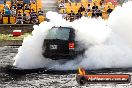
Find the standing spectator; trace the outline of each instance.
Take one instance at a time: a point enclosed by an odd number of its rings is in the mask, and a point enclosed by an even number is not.
[[[81,7],[79,8],[80,12],[84,12],[85,10],[84,6],[81,4]]]
[[[108,9],[107,12],[109,16],[110,14],[113,10],[109,7],[111,6],[108,6]]]

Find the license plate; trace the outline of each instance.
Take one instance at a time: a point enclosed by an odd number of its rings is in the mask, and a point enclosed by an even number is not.
[[[57,49],[57,45],[50,45],[50,49],[54,49],[53,50]]]

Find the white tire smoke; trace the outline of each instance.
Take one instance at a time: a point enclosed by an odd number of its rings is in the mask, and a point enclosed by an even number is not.
[[[123,7],[118,7],[112,12],[108,21],[109,24],[106,25],[106,22],[100,18],[98,19],[94,19],[82,17],[82,18],[73,22],[67,22],[58,14],[54,12],[48,12],[46,15],[50,21],[51,22],[46,22],[46,21],[42,23],[38,26],[34,26],[34,29],[32,33],[32,36],[28,36],[26,39],[25,37],[22,45],[19,49],[18,53],[14,59],[15,59],[14,66],[15,66],[22,69],[24,69],[45,68],[43,67],[50,68],[60,70],[69,70],[76,69],[80,66],[85,68],[86,69],[110,68],[119,68],[119,67],[123,68],[128,67],[132,67],[132,61],[131,63],[132,57],[132,50],[128,45],[132,44],[131,37],[132,31],[132,27],[131,23],[132,19],[132,10],[130,10],[132,5],[132,2],[128,2],[123,5]],[[42,47],[43,41],[48,30],[54,26],[71,26],[76,29],[76,39],[81,42],[87,47],[87,51],[85,52],[84,57],[80,56],[77,58],[73,60],[67,61],[67,62],[63,64],[59,63],[59,61],[54,61],[43,57],[42,54]]]

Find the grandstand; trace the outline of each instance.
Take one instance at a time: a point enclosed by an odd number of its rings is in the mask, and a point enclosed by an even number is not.
[[[45,17],[44,16],[44,11],[42,9],[42,1],[40,0],[1,0],[0,3],[0,24],[37,24],[43,22]]]
[[[70,14],[71,13],[71,9],[75,15],[76,14],[77,14],[80,7],[83,6],[85,9],[86,10],[88,6],[89,3],[92,8],[94,5],[94,3],[99,7],[97,8],[101,8],[101,4],[99,3],[103,3],[103,7],[104,6],[102,11],[102,15],[101,15],[103,19],[107,19],[108,18],[108,14],[107,11],[109,8],[113,10],[114,10],[115,6],[118,4],[116,0],[104,0],[106,1],[102,0],[58,0],[58,4],[59,4],[63,2],[64,2],[64,8],[59,9],[59,13],[62,14],[67,13],[65,14]],[[91,8],[91,11],[89,12],[86,11],[87,12],[87,16],[90,17],[91,17],[93,13]],[[85,14],[85,11],[84,11],[80,13],[83,15]],[[97,11],[96,13],[98,13]]]
[[[43,22],[45,19],[45,13],[48,11],[57,11],[61,14],[67,14],[71,13],[71,9],[76,15],[78,12],[79,8],[83,5],[86,10],[89,3],[91,7],[94,6],[94,2],[100,9],[100,2],[104,1],[102,0],[44,0],[46,1],[42,0],[0,0],[0,24],[37,24]],[[102,13],[102,17],[103,19],[107,19],[108,18],[108,14],[107,11],[109,6],[112,10],[113,10],[117,4],[114,0],[105,0],[104,5],[104,7]],[[64,8],[59,8],[59,3],[60,5],[61,1],[63,1],[65,6]],[[90,12],[88,12],[87,16],[92,16],[92,11]],[[85,13],[86,12],[82,12],[83,16]],[[114,1],[115,2],[111,2],[113,1]]]

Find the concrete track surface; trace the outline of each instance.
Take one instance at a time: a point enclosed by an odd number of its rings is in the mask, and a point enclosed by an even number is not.
[[[86,84],[85,86],[81,86],[78,84],[77,83],[75,78],[76,76],[77,71],[63,71],[47,70],[44,68],[42,69],[26,70],[15,69],[12,65],[14,61],[13,58],[16,54],[18,51],[18,47],[12,46],[7,46],[3,47],[0,47],[0,88],[87,88],[85,87],[92,88],[132,88],[132,82],[128,84]],[[117,73],[123,73],[132,75],[132,68],[125,68],[127,69],[118,68],[118,69],[113,68],[111,69],[107,69],[91,70],[87,70],[88,73]]]

